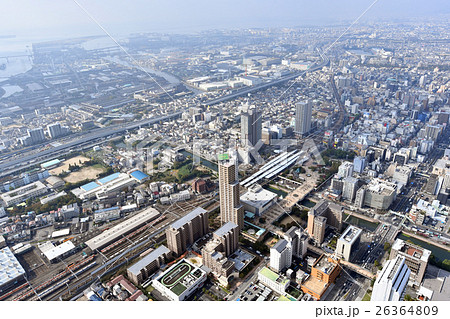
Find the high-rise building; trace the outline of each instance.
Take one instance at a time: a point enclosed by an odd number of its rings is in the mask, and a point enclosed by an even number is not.
[[[202,248],[202,259],[203,265],[211,269],[215,274],[226,278],[234,271],[234,262],[227,258],[234,253],[238,249],[239,233],[238,225],[232,222],[228,222],[212,234],[213,238]]]
[[[298,102],[296,105],[295,129],[296,134],[305,135],[311,130],[312,110],[312,106],[311,102],[308,100],[306,101]]]
[[[352,176],[353,172],[353,163],[349,162],[344,162],[339,166],[337,176],[340,177],[344,178]]]
[[[405,257],[397,256],[396,258],[388,261],[387,262],[377,277],[374,284],[371,299],[371,301],[400,301],[403,299],[405,290],[411,273],[411,271],[405,263]]]
[[[240,202],[239,184],[237,176],[237,165],[235,161],[227,159],[225,160],[219,160],[218,164],[219,176],[219,186],[220,208],[220,213],[222,225],[230,221],[239,226],[239,230],[243,229],[244,219],[244,209]]]
[[[270,250],[270,266],[274,271],[279,272],[291,266],[293,256],[303,258],[306,254],[308,238],[306,234],[301,231],[298,227],[293,226],[284,234],[284,238],[279,240]]]
[[[349,226],[339,238],[338,238],[335,251],[337,255],[343,258],[348,261],[350,260],[351,253],[358,247],[362,230],[354,226]]]
[[[31,143],[34,144],[40,143],[44,141],[45,141],[45,136],[44,132],[42,128],[35,128],[37,129],[28,130],[28,135],[31,139]]]
[[[365,157],[360,156],[356,156],[353,161],[353,168],[354,172],[361,174],[364,170],[367,164],[367,161]]]
[[[290,267],[292,262],[292,243],[285,239],[280,239],[270,250],[270,266],[275,272],[279,272],[284,269]]]
[[[52,139],[54,139],[62,135],[62,131],[60,123],[55,123],[47,126],[47,128],[49,135]]]
[[[343,190],[342,195],[343,199],[351,201],[355,198],[356,192],[358,188],[358,179],[350,176],[344,179],[343,184]]]
[[[243,147],[248,147],[255,146],[261,138],[262,130],[262,112],[254,108],[248,109],[248,111],[241,114],[241,142]]]
[[[45,136],[44,132],[42,128],[35,128],[37,129],[27,130],[27,136],[22,137],[19,139],[23,146],[28,146],[37,144],[41,143],[45,141]]]
[[[313,239],[315,242],[320,244],[323,242],[326,228],[327,218],[323,216],[316,216],[315,215],[314,220]]]
[[[326,226],[328,225],[335,228],[340,232],[342,228],[343,220],[343,207],[334,203],[323,200],[315,205],[308,213],[307,231],[309,235],[314,241],[316,244],[320,244],[323,242]]]
[[[291,241],[292,245],[292,254],[297,257],[302,258],[306,255],[307,250],[308,238],[307,234],[300,229],[300,228],[293,226],[285,233],[285,239]]]
[[[372,180],[371,180],[369,184],[358,190],[356,194],[355,205],[360,208],[366,206],[377,209],[384,210],[388,209],[396,197],[397,184],[389,182],[377,178]]]
[[[59,123],[55,123],[47,126],[47,130],[51,139],[53,139],[66,135],[70,132],[68,127],[64,127]]]
[[[159,269],[161,265],[165,263],[169,255],[170,251],[168,248],[163,245],[155,249],[140,260],[136,263],[131,266],[127,269],[127,276],[133,283],[137,285],[141,284],[150,277],[153,273]]]
[[[167,244],[169,249],[177,256],[179,256],[185,252],[187,246],[193,244],[194,242],[208,233],[208,211],[200,207],[198,207],[171,225],[166,230]]]
[[[404,257],[406,265],[407,265],[411,272],[409,280],[409,284],[413,286],[419,287],[421,285],[427,266],[431,253],[431,251],[400,239],[396,239],[391,249],[390,255],[390,259],[394,259],[398,256]]]

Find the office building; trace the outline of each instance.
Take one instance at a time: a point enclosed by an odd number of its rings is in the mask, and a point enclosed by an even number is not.
[[[358,187],[358,179],[350,176],[343,179],[343,188],[342,197],[344,200],[348,200],[352,202],[355,197]]]
[[[339,166],[338,170],[337,177],[345,178],[347,177],[351,177],[353,173],[353,163],[349,162],[344,162]]]
[[[231,222],[230,221],[213,233],[213,238],[206,244],[202,250],[202,264],[210,269],[219,277],[223,277],[225,282],[234,270],[235,266],[234,262],[228,259],[238,248],[239,236],[239,230],[237,225]]]
[[[367,161],[365,157],[360,156],[356,156],[353,161],[353,169],[355,173],[361,174],[364,170],[367,164]]]
[[[193,244],[194,242],[208,233],[208,211],[200,207],[198,207],[171,225],[166,230],[167,244],[169,249],[177,256],[179,256],[185,252],[187,247]]]
[[[311,102],[309,100],[305,101],[299,102],[296,104],[295,127],[295,132],[298,134],[303,136],[309,133],[311,129],[312,111],[312,106]]]
[[[243,229],[244,219],[244,207],[240,204],[239,183],[237,176],[237,165],[235,161],[229,160],[219,160],[218,164],[219,176],[219,186],[220,208],[220,213],[222,225],[230,221],[239,226],[239,230]]]
[[[127,276],[134,284],[139,285],[145,281],[165,263],[169,257],[170,251],[168,248],[162,245],[152,251],[141,259],[136,263],[127,269]]]
[[[323,200],[316,204],[308,213],[307,231],[309,235],[314,241],[316,244],[320,244],[323,242],[326,226],[328,225],[335,228],[340,232],[342,230],[343,218],[343,207],[334,203]]]
[[[291,266],[293,256],[300,258],[303,258],[306,254],[308,239],[307,235],[301,231],[298,227],[293,226],[284,234],[283,238],[278,241],[270,250],[270,268],[274,270],[275,272],[279,272],[288,268]]]
[[[340,274],[341,268],[339,259],[332,257],[328,257],[325,255],[321,255],[315,262],[312,267],[310,276],[307,278],[301,286],[301,290],[305,293],[311,295],[315,300],[320,300],[327,290],[331,284],[335,282],[336,277]]]
[[[377,209],[383,210],[387,210],[395,199],[397,190],[397,184],[378,179],[373,179],[369,184],[364,186],[358,190],[356,194],[355,205],[360,208],[366,206]]]
[[[387,261],[380,273],[378,275],[374,283],[371,299],[371,301],[399,301],[403,300],[405,291],[411,272],[405,262],[405,257],[398,256],[394,259]]]
[[[354,226],[349,226],[339,238],[338,238],[335,251],[338,256],[350,262],[351,255],[358,247],[360,241],[360,237],[362,233],[361,229]]]
[[[400,239],[396,239],[391,249],[390,255],[390,259],[394,259],[398,256],[405,257],[405,262],[411,272],[409,280],[409,284],[412,286],[419,287],[423,280],[430,256],[431,256],[431,251]]]
[[[244,147],[251,147],[256,145],[261,138],[262,130],[262,112],[255,108],[251,108],[241,114],[241,145]]]

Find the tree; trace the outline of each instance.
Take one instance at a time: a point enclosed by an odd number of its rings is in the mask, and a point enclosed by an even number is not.
[[[388,251],[391,247],[391,246],[387,241],[384,245],[384,251]]]
[[[374,266],[377,267],[379,266],[379,261],[377,260],[374,261]]]

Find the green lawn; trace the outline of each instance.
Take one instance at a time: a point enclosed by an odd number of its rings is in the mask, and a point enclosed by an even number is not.
[[[362,301],[370,301],[371,297],[371,293],[367,292],[366,293],[363,298]]]

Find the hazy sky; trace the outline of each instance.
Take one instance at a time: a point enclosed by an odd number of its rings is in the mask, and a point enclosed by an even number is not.
[[[134,32],[192,32],[204,29],[225,28],[295,26],[310,24],[332,24],[355,19],[375,0],[287,0],[283,1],[265,0],[194,0],[77,0],[89,12],[111,33],[123,35]],[[15,34],[19,36],[28,36],[48,38],[55,36],[66,37],[84,35],[103,34],[99,28],[76,4],[73,0],[0,0],[0,34]],[[437,15],[450,14],[450,0],[379,0],[360,22],[387,19],[396,19],[430,17]]]

